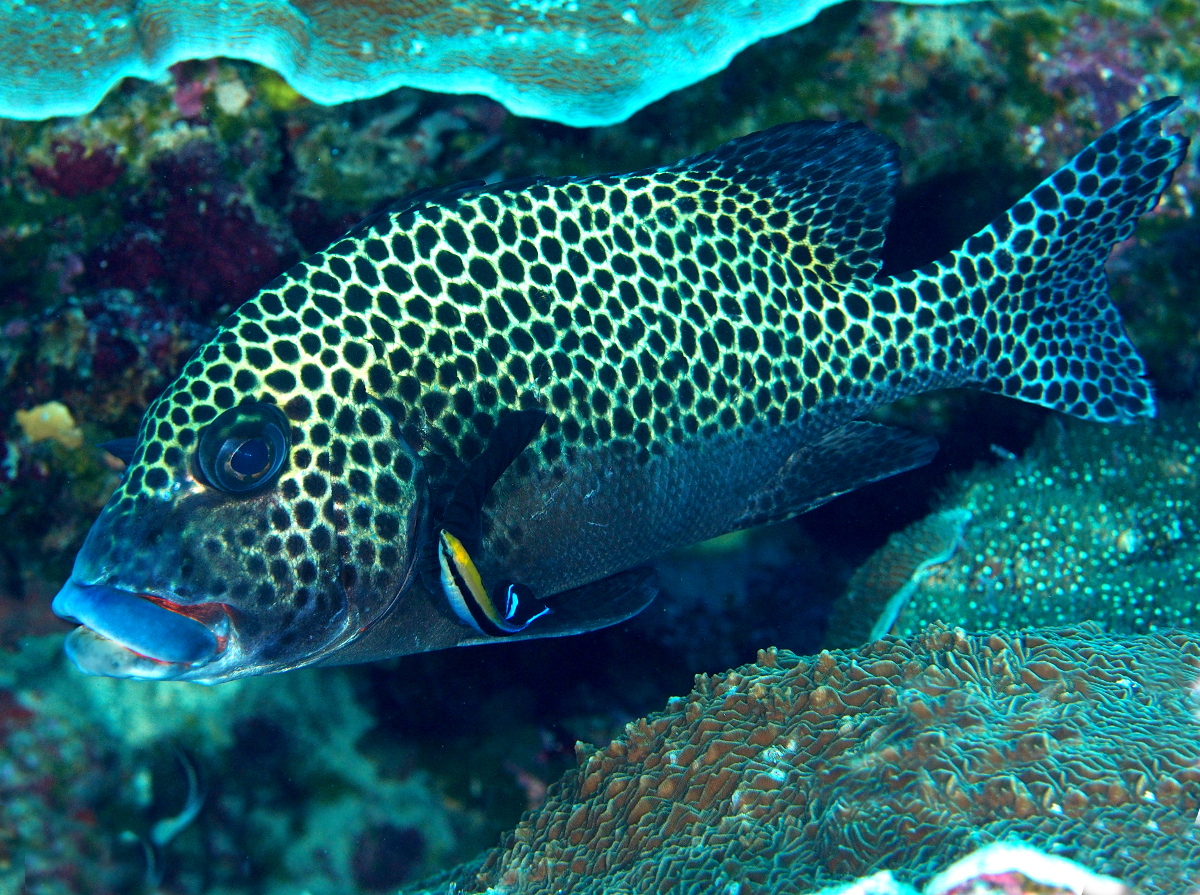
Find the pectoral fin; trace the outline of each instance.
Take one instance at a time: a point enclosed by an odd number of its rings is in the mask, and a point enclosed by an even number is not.
[[[440,527],[452,533],[471,554],[477,554],[481,545],[481,512],[483,504],[495,484],[505,471],[537,436],[548,417],[546,412],[536,409],[528,409],[509,413],[500,418],[484,450],[469,464],[466,472],[455,487],[450,500],[443,512]]]
[[[493,637],[509,637],[525,629],[531,623],[551,612],[526,585],[509,581],[499,582],[489,591],[474,561],[482,549],[482,507],[490,491],[504,472],[539,433],[548,415],[544,411],[532,409],[508,413],[498,422],[486,447],[470,464],[455,488],[441,518],[433,548],[436,553],[436,584],[430,589],[441,590],[458,620],[482,634]]]

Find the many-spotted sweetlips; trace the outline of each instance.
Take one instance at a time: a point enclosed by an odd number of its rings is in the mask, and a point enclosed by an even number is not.
[[[638,566],[671,548],[800,513],[855,487],[928,461],[936,447],[930,440],[856,420],[876,405],[932,388],[971,385],[1093,420],[1130,422],[1155,410],[1143,367],[1106,293],[1105,258],[1165,189],[1188,148],[1184,137],[1162,135],[1162,120],[1178,100],[1154,101],[1110,130],[958,250],[916,271],[881,277],[880,256],[897,177],[895,148],[858,124],[810,122],[781,126],[665,167],[621,175],[462,186],[413,196],[282,275],[230,317],[144,415],[124,479],[95,524],[53,608],[82,626],[67,639],[74,662],[89,673],[213,682],[316,663],[358,661],[492,640],[572,634],[628,618],[654,597],[651,575]]]

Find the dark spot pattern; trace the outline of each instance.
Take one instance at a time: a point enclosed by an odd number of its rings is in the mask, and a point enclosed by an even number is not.
[[[360,599],[388,600],[407,560],[407,521],[424,487],[420,474],[473,459],[504,409],[537,406],[553,415],[519,468],[566,469],[582,451],[612,451],[646,463],[686,443],[798,425],[838,425],[883,402],[932,387],[972,384],[1095,420],[1127,420],[1153,411],[1144,371],[1107,296],[1103,267],[1110,245],[1131,235],[1137,216],[1157,201],[1187,145],[1158,131],[1170,103],[1150,105],[1080,155],[954,254],[885,282],[876,277],[896,173],[895,148],[858,125],[806,123],[775,128],[670,166],[627,175],[454,189],[421,197],[352,231],[332,249],[295,266],[236,312],[146,414],[133,464],[114,500],[118,511],[135,513],[192,477],[194,446],[205,425],[224,409],[245,402],[272,402],[287,410],[292,427],[291,461],[255,512],[263,524],[249,528],[232,500],[238,542],[225,544],[215,572],[195,563],[196,588],[223,586],[244,604],[280,602],[296,616],[333,618],[351,587]]]
[[[1109,300],[1104,266],[1111,246],[1132,236],[1138,217],[1154,206],[1188,149],[1185,138],[1160,134],[1160,120],[1176,102],[1167,98],[1150,104],[1104,135],[948,258],[896,278],[901,296],[915,290],[920,306],[909,342],[916,350],[911,357],[926,368],[930,385],[951,385],[965,382],[1090,420],[1128,422],[1155,411],[1143,363],[1128,339],[1117,312]]]

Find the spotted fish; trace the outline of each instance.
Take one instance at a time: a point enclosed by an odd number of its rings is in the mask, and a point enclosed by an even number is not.
[[[612,624],[641,610],[655,593],[644,563],[671,548],[800,513],[858,486],[929,461],[935,445],[923,438],[856,420],[880,404],[929,389],[970,385],[1092,420],[1128,422],[1155,412],[1143,366],[1108,298],[1104,267],[1111,245],[1130,236],[1139,215],[1154,205],[1186,153],[1187,140],[1161,131],[1177,99],[1149,103],[1105,134],[958,250],[918,270],[884,278],[879,261],[897,178],[896,149],[858,124],[809,122],[774,127],[665,167],[623,175],[466,185],[412,196],[279,277],[233,314],[146,412],[135,441],[114,447],[130,460],[124,479],[94,525],[53,608],[79,624],[66,646],[79,668],[96,674],[215,682],[312,664],[361,661],[496,639],[562,635]]]

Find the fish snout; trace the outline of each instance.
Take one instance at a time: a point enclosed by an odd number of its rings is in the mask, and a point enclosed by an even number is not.
[[[223,604],[211,603],[187,606],[154,596],[135,593],[103,585],[81,584],[69,579],[53,600],[52,609],[57,616],[82,626],[69,635],[66,645],[68,654],[82,672],[92,674],[145,678],[172,678],[210,662],[222,654],[232,633],[228,610]]]

